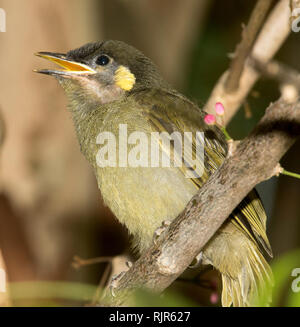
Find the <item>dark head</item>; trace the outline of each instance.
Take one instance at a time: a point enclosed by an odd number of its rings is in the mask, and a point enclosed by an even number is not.
[[[168,85],[162,78],[156,66],[142,53],[133,47],[123,42],[110,40],[102,42],[89,43],[79,48],[70,51],[66,54],[43,52],[36,53],[37,55],[54,62],[63,68],[63,70],[39,70],[36,72],[55,76],[59,81],[65,90],[67,94],[73,98],[77,96],[81,97],[88,94],[90,99],[97,100],[103,103],[110,102],[119,99],[135,90],[143,88],[155,88],[168,87]]]

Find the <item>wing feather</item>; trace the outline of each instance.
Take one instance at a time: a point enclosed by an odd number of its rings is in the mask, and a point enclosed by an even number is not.
[[[185,161],[178,152],[171,145],[171,153],[173,161],[179,163],[183,160],[183,164],[179,168],[184,174],[188,170],[194,170],[196,178],[190,178],[195,187],[199,188],[206,182],[209,177],[223,162],[227,153],[227,143],[223,134],[220,129],[215,126],[207,126],[203,121],[205,113],[199,109],[196,105],[178,93],[160,90],[146,91],[148,92],[140,92],[140,96],[136,96],[136,100],[147,117],[153,128],[153,131],[160,132],[166,132],[171,134],[176,131],[182,134],[185,132],[192,132],[192,138],[188,141],[193,144],[190,144],[189,149],[193,149],[185,157]],[[239,205],[229,217],[235,225],[248,235],[251,239],[267,252],[272,257],[272,251],[266,233],[266,215],[258,194],[254,188],[248,195]],[[204,147],[204,158],[197,158],[196,153],[196,131],[204,132],[204,137],[198,137],[197,141],[202,143]],[[195,165],[186,158],[194,158],[197,164]],[[160,142],[161,150],[166,151],[162,142]]]

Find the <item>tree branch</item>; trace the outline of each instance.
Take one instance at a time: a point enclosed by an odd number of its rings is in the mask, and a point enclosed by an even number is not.
[[[242,34],[242,41],[238,45],[235,51],[229,70],[228,76],[225,83],[225,87],[226,91],[230,93],[235,91],[238,88],[240,79],[245,63],[246,59],[250,53],[256,37],[259,30],[262,25],[266,15],[270,7],[272,0],[258,0],[251,14],[248,25],[243,29]]]
[[[0,113],[0,151],[4,142],[5,136],[5,126],[3,116],[1,110]]]
[[[139,258],[126,274],[121,278],[115,291],[116,297],[106,296],[112,305],[121,305],[138,288],[142,286],[153,291],[160,292],[169,286],[188,266],[234,209],[249,192],[259,183],[273,176],[277,172],[278,162],[300,134],[300,101],[292,104],[279,100],[275,103],[270,105],[261,121],[250,135],[234,147],[231,155],[226,158],[223,164],[209,179],[187,205],[185,209],[171,224],[155,244],[150,247],[143,256]]]
[[[272,11],[258,36],[250,56],[258,60],[262,63],[266,63],[274,56],[288,36],[291,30],[289,22],[291,10],[290,12],[289,0],[280,0]],[[225,123],[228,123],[242,104],[256,81],[260,77],[259,73],[246,62],[240,79],[239,88],[233,93],[228,93],[225,88],[225,84],[228,76],[228,71],[224,72],[216,84],[204,108],[205,111],[214,115],[214,106],[216,102],[222,102],[226,110]]]
[[[250,58],[249,63],[256,69],[264,76],[271,79],[276,80],[279,84],[284,85],[284,84],[293,85],[299,92],[300,90],[300,73],[296,70],[280,62],[273,60],[269,62],[266,64],[264,64],[254,59]]]
[[[7,289],[7,272],[6,267],[2,253],[1,248],[0,251],[0,307],[12,306],[11,305],[11,301],[8,290]]]
[[[276,80],[279,84],[280,89],[282,97],[285,101],[290,103],[294,102],[298,99],[300,90],[300,75],[298,71],[289,67],[286,65],[274,60],[271,61],[266,64],[261,63],[253,58],[249,58],[249,63],[258,71],[264,76],[271,79]]]

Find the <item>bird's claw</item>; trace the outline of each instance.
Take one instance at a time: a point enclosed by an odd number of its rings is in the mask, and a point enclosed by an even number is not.
[[[190,265],[189,264],[189,268],[193,268],[191,269],[197,268],[201,265],[203,258],[203,252],[200,252],[194,259]]]
[[[122,272],[112,277],[110,285],[110,290],[112,297],[116,297],[115,290],[117,288],[119,281],[124,275],[127,272],[123,271]]]
[[[109,288],[110,288],[110,292],[112,297],[116,297],[115,290],[117,287],[120,280],[125,274],[128,270],[124,271],[123,271],[116,275],[112,276],[111,282]],[[127,266],[129,270],[132,266],[133,265],[131,261],[127,261],[126,263],[126,267]]]
[[[130,261],[126,261],[126,265],[128,268],[129,270],[133,265],[134,264]]]

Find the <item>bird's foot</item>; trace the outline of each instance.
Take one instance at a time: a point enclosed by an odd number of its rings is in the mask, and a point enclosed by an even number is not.
[[[156,229],[153,236],[153,240],[154,244],[157,244],[157,241],[158,239],[171,223],[172,222],[168,220],[164,220],[166,221],[163,221],[161,226]]]
[[[118,286],[119,281],[120,281],[125,274],[132,266],[133,265],[131,261],[127,261],[126,264],[126,266],[129,268],[125,271],[123,271],[116,275],[112,276],[111,282],[109,287],[110,291],[112,297],[116,297],[115,290]]]
[[[191,269],[197,268],[202,264],[203,258],[203,252],[200,252],[194,259],[190,265],[189,264],[189,268],[193,268]]]

